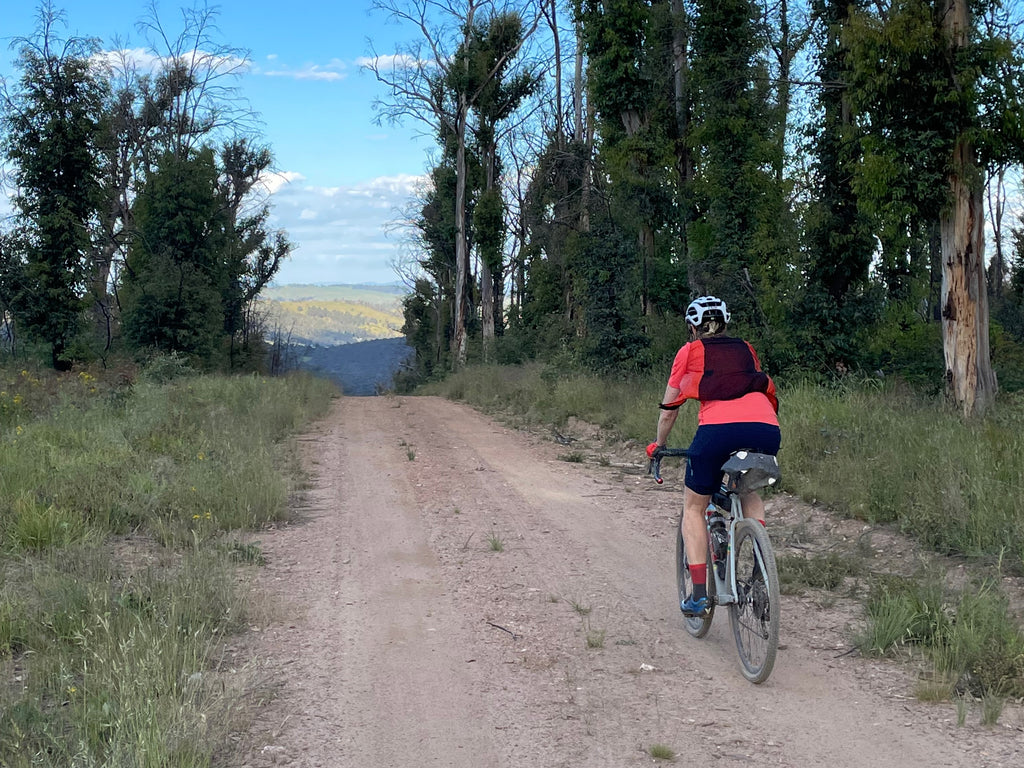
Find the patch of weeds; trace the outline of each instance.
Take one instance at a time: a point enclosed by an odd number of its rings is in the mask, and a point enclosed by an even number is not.
[[[859,642],[862,652],[881,654],[903,645],[911,645],[921,650],[933,665],[935,678],[956,681],[951,692],[958,696],[979,699],[983,702],[982,720],[986,724],[993,724],[1000,716],[1005,698],[1024,694],[1024,635],[1014,623],[1006,598],[995,582],[974,582],[957,593],[945,590],[941,573],[911,578],[891,576],[875,578],[867,603],[869,624]],[[923,686],[924,695],[937,695],[934,687]]]
[[[844,582],[847,577],[856,577],[863,571],[859,559],[835,552],[822,555],[815,555],[808,557],[787,554],[779,558],[778,567],[780,586],[784,593],[795,593],[802,587],[821,589],[831,592],[837,590]]]
[[[503,552],[505,548],[502,538],[496,533],[492,532],[488,539],[488,545],[490,550],[496,552]]]
[[[615,646],[633,646],[637,645],[636,639],[628,638],[622,638],[615,641]]]
[[[416,457],[416,455],[415,451],[411,448],[409,448],[406,453],[407,457],[409,461],[414,461]]]
[[[663,744],[652,744],[648,749],[648,753],[654,760],[675,761],[676,754],[672,748]]]
[[[8,546],[16,551],[32,551],[37,552],[64,547],[80,541],[88,536],[88,527],[80,514],[57,508],[53,505],[45,505],[36,500],[33,494],[26,492],[17,498],[12,505],[10,522],[7,527],[6,536]]]
[[[990,692],[982,697],[981,704],[982,711],[981,718],[981,724],[988,726],[993,726],[997,724],[1003,710],[1005,703],[1005,697],[996,692]]]
[[[560,460],[571,463],[583,463],[585,459],[584,453],[577,451],[573,451],[566,454],[561,454],[556,457]]]
[[[915,694],[918,700],[925,702],[937,703],[949,700],[954,688],[953,682],[941,676],[923,678],[918,681],[915,687]]]
[[[965,725],[968,712],[969,712],[969,701],[967,696],[957,696],[955,701],[956,705],[957,719],[957,726],[962,727]]]
[[[596,630],[592,629],[588,626],[586,630],[585,642],[588,649],[599,649],[604,647],[606,636],[606,630],[600,629]]]
[[[575,600],[567,600],[575,612],[581,616],[586,616],[590,614],[592,609]]]
[[[611,462],[607,456],[603,455],[599,457],[598,462],[599,466],[606,467],[610,466]]]
[[[246,543],[235,541],[223,545],[228,556],[232,561],[246,564],[264,566],[267,562],[261,546],[258,542]]]

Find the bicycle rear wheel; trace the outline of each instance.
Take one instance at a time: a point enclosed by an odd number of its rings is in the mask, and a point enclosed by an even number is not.
[[[764,682],[771,674],[777,653],[780,618],[780,593],[775,558],[767,532],[759,521],[747,519],[736,524],[734,541],[737,602],[729,605],[730,622],[737,648],[744,678],[754,683]]]
[[[710,630],[715,609],[715,597],[716,593],[714,576],[710,564],[710,551],[706,554],[707,572],[707,583],[709,610],[703,617],[683,617],[685,630],[695,638],[702,638]],[[684,544],[681,532],[681,517],[676,527],[676,565],[679,602],[682,602],[692,594],[693,586]]]

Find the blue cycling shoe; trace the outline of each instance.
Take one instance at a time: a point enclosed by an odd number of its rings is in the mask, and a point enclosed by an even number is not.
[[[692,595],[680,603],[680,609],[684,616],[691,617],[701,617],[707,614],[709,610],[709,600],[705,597],[695,599]]]

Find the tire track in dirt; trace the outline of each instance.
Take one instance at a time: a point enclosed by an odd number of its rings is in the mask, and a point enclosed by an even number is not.
[[[260,577],[260,588],[284,604],[284,616],[260,632],[254,648],[282,678],[279,696],[261,715],[239,765],[354,766],[650,766],[648,746],[666,743],[682,756],[727,765],[940,766],[1020,765],[1019,734],[1008,729],[979,733],[950,726],[951,713],[912,701],[908,675],[887,663],[840,656],[830,650],[843,629],[795,597],[784,602],[783,643],[774,675],[764,686],[750,686],[739,674],[725,610],[703,642],[690,639],[682,630],[674,594],[674,525],[681,489],[657,488],[643,477],[619,470],[558,461],[559,447],[496,424],[465,407],[435,398],[343,398],[304,444],[315,480],[302,521],[262,538],[270,563]]]

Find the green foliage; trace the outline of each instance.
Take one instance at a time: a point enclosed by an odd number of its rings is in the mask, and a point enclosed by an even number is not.
[[[945,366],[942,348],[941,327],[938,323],[925,322],[905,304],[893,304],[888,307],[880,323],[865,325],[859,335],[864,353],[861,359],[861,365],[869,370],[894,374],[929,394],[940,394],[943,385]]]
[[[217,351],[225,330],[224,294],[233,277],[224,261],[229,242],[225,232],[227,224],[226,213],[218,188],[218,172],[212,151],[207,149],[185,159],[169,153],[163,156],[157,169],[148,179],[135,204],[137,234],[129,252],[121,296],[125,337],[137,348],[185,353],[203,362],[211,360]]]
[[[578,246],[571,261],[574,278],[573,293],[579,306],[581,338],[576,342],[582,361],[598,370],[623,369],[646,366],[647,339],[641,332],[635,310],[640,298],[636,252],[622,231],[607,221],[599,221],[592,232],[581,236],[575,241]]]
[[[95,41],[76,38],[59,40],[54,28],[60,18],[48,8],[40,12],[40,26],[33,40],[19,40],[21,77],[9,108],[3,116],[3,151],[11,165],[15,190],[14,200],[22,231],[16,243],[22,247],[16,257],[5,256],[2,276],[10,308],[28,335],[48,344],[53,367],[65,365],[64,354],[77,333],[84,304],[85,284],[89,272],[92,241],[90,228],[100,204],[99,168],[96,149],[102,103],[106,86],[89,62],[98,47]]]
[[[697,3],[698,13],[694,22],[692,67],[694,124],[687,140],[698,158],[693,191],[699,216],[688,233],[690,249],[689,281],[700,294],[712,293],[725,299],[736,315],[755,318],[764,251],[760,229],[779,221],[783,214],[782,197],[784,190],[771,178],[773,121],[777,118],[763,84],[769,80],[757,57],[756,31],[750,3],[745,0],[712,0]]]

